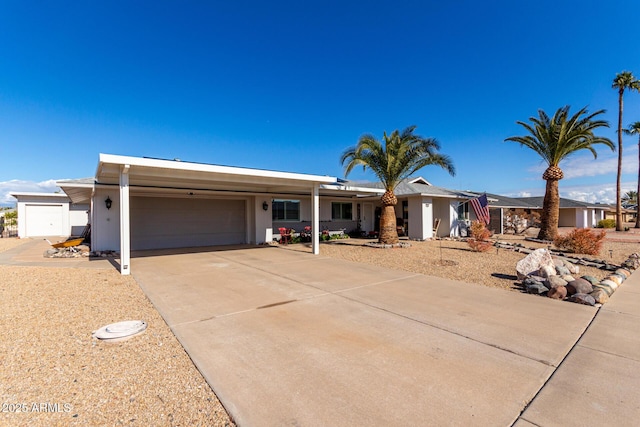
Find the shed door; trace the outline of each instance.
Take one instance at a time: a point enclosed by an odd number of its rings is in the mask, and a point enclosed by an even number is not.
[[[173,198],[151,197],[132,197],[130,214],[131,218],[131,246],[132,250],[207,246],[237,244],[246,243],[246,217],[244,200]]]
[[[26,204],[25,211],[26,237],[49,236],[61,236],[65,235],[63,228],[63,209],[62,205],[48,205]]]

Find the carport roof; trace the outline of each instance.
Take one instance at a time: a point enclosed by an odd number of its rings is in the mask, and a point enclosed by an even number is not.
[[[94,187],[119,185],[120,174],[121,170],[129,175],[129,184],[135,192],[153,192],[170,190],[174,192],[187,191],[199,191],[225,193],[309,194],[314,185],[319,185],[320,195],[334,195],[349,196],[382,194],[380,190],[349,185],[336,177],[237,167],[163,159],[105,154],[100,154],[95,178],[60,181],[56,182],[75,203],[90,199]]]

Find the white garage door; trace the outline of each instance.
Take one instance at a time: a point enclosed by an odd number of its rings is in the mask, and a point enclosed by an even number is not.
[[[63,228],[63,209],[62,205],[35,205],[25,204],[25,231],[27,237],[48,236],[61,236],[65,235]]]
[[[131,228],[131,246],[132,250],[239,244],[245,243],[246,237],[245,200],[201,199],[179,199],[148,197],[132,197],[130,202]]]

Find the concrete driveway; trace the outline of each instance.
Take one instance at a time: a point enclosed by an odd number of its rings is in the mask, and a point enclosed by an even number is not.
[[[134,254],[131,271],[237,423],[243,426],[384,425],[534,425],[519,417],[565,359],[599,311],[595,308],[400,271],[395,271],[277,248],[263,247],[181,253],[156,251]],[[541,415],[532,414],[531,420],[548,415],[542,407]],[[637,318],[628,326],[637,330]],[[632,364],[638,373],[636,357]]]

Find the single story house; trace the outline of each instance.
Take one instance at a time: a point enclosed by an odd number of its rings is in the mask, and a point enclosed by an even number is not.
[[[634,222],[637,214],[635,206],[631,208],[623,206],[621,210],[622,218],[623,223]],[[609,219],[616,220],[616,205],[615,204],[611,205],[602,205],[610,209],[605,212],[605,219]]]
[[[368,196],[379,197],[383,192],[373,188],[360,188],[334,177],[224,166],[171,160],[100,154],[95,178],[57,181],[58,185],[74,204],[90,204],[91,246],[94,251],[115,250],[121,253],[121,274],[130,274],[131,250],[138,250],[237,244],[261,244],[273,240],[273,230],[282,226],[294,228],[309,224],[314,229],[356,226],[357,204],[363,213],[366,207],[358,202]],[[319,254],[319,234],[312,233],[312,251]]]
[[[22,238],[31,237],[61,236],[80,235],[88,222],[89,202],[73,203],[66,194],[58,193],[13,192],[9,194],[17,199],[18,231],[18,237]]]
[[[589,228],[593,228],[597,226],[598,221],[605,219],[605,215],[608,210],[608,205],[596,204],[564,198],[560,198],[559,221],[559,227]],[[519,199],[531,205],[533,209],[539,210],[541,213],[544,197],[525,197]]]
[[[121,274],[130,274],[131,250],[141,250],[238,244],[262,244],[278,238],[280,228],[293,229],[298,232],[307,227],[318,231],[312,234],[312,253],[319,254],[319,232],[324,230],[369,233],[379,228],[380,197],[385,191],[380,183],[359,183],[342,180],[335,177],[226,166],[153,158],[100,154],[95,176],[91,178],[57,181],[58,185],[66,195],[49,195],[49,203],[40,200],[50,211],[41,211],[39,216],[53,217],[64,225],[56,229],[60,235],[77,234],[72,228],[87,223],[86,218],[76,221],[66,220],[65,203],[70,213],[79,207],[88,211],[91,228],[91,248],[95,251],[119,250],[121,257]],[[398,200],[396,215],[400,233],[412,239],[423,240],[434,237],[458,236],[476,216],[468,201],[481,195],[475,192],[450,190],[432,185],[422,177],[406,179],[395,190]],[[534,200],[513,199],[488,193],[492,229],[502,233],[504,209],[542,209]],[[563,207],[572,211],[561,216],[566,226],[583,226],[603,214],[592,206],[578,202],[579,206]],[[33,215],[33,209],[26,213],[26,201],[18,217]]]
[[[468,201],[480,195],[474,192],[451,190],[433,185],[421,177],[407,179],[401,182],[394,191],[398,199],[398,203],[395,208],[399,231],[411,239],[422,240],[438,237],[458,236],[461,228],[465,227],[472,221],[476,220],[476,216]],[[376,211],[374,217],[374,227],[379,227],[380,204],[375,201]],[[359,184],[363,186],[384,190],[381,182]],[[366,227],[372,227],[368,223]]]

